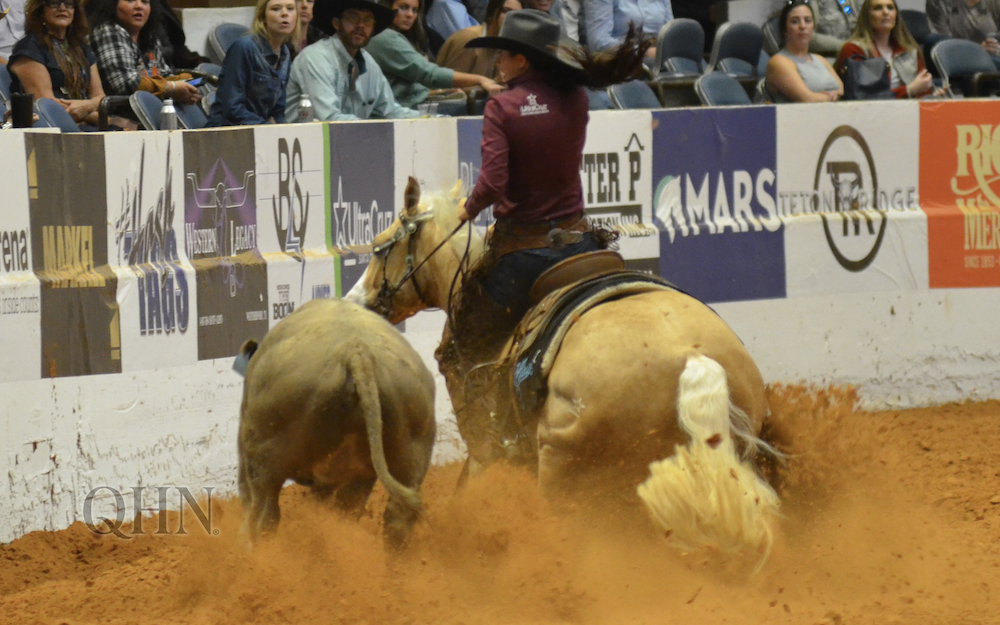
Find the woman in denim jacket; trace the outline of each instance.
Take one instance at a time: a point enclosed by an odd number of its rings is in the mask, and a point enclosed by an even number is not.
[[[223,126],[284,123],[285,91],[289,76],[291,53],[290,42],[298,39],[299,23],[295,0],[258,0],[254,21],[249,32],[232,44],[224,59],[216,99],[212,106],[207,126]]]

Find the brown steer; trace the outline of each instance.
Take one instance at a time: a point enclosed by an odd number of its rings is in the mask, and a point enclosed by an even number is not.
[[[417,353],[389,322],[362,307],[342,300],[312,300],[299,308],[267,334],[260,344],[249,340],[240,351],[251,358],[246,372],[238,438],[240,496],[245,512],[244,531],[253,541],[263,532],[275,530],[280,520],[279,493],[287,478],[309,486],[321,497],[334,496],[338,507],[360,515],[377,478],[381,480],[390,495],[384,516],[384,533],[387,544],[395,549],[404,545],[422,507],[418,491],[428,469],[435,435],[434,379]]]

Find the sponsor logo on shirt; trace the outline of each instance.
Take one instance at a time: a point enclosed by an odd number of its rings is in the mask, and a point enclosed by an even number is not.
[[[534,94],[527,94],[527,104],[520,107],[520,112],[522,116],[538,115],[545,114],[549,112],[547,104],[537,104],[537,96]]]

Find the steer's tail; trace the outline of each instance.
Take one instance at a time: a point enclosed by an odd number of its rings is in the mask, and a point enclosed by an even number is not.
[[[383,443],[383,430],[382,413],[373,365],[369,356],[355,350],[349,359],[348,366],[356,387],[365,421],[372,462],[376,473],[390,495],[402,503],[415,514],[419,514],[422,508],[421,500],[417,491],[402,484],[393,477],[388,470]]]
[[[747,440],[749,445],[764,444],[752,436],[746,414],[730,402],[725,370],[715,360],[700,355],[689,357],[679,381],[677,407],[679,425],[691,438],[689,445],[676,447],[673,456],[650,465],[651,475],[638,489],[639,496],[644,500],[654,519],[682,549],[694,549],[706,546],[729,552],[743,552],[748,548],[762,554],[761,565],[769,553],[773,541],[770,522],[778,509],[778,496],[755,472],[748,462],[741,460],[733,443],[733,435]]]

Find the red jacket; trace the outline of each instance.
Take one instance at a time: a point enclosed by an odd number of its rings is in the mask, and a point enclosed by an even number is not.
[[[466,203],[466,210],[471,219],[492,203],[496,217],[508,217],[516,222],[529,223],[559,219],[584,210],[580,171],[589,115],[589,101],[582,86],[563,92],[548,84],[541,73],[532,71],[509,81],[507,90],[489,100],[485,109],[482,146],[482,169],[478,180]]]

